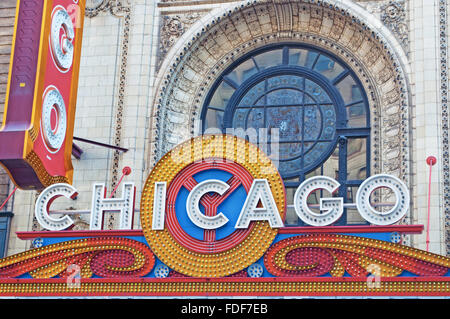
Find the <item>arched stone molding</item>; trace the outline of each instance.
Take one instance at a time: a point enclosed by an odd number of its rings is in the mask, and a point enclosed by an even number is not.
[[[398,176],[410,185],[410,127],[408,80],[409,67],[407,58],[400,44],[387,28],[378,20],[359,6],[347,0],[336,1],[332,0],[256,0],[243,2],[225,9],[217,9],[205,15],[190,28],[174,45],[163,62],[156,80],[153,114],[151,128],[151,144],[149,158],[150,168],[171,148],[194,135],[195,121],[199,119],[204,100],[215,79],[235,60],[246,53],[268,44],[282,42],[302,42],[324,49],[339,57],[350,66],[360,79],[368,95],[371,112],[372,139],[371,144],[372,174],[383,172]]]

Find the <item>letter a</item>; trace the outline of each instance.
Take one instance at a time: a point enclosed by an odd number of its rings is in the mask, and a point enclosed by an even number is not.
[[[279,212],[272,194],[268,181],[265,179],[254,179],[246,200],[240,214],[237,222],[234,228],[248,228],[250,221],[269,221],[270,226],[273,228],[278,228],[284,226]],[[263,207],[257,207],[260,202]]]

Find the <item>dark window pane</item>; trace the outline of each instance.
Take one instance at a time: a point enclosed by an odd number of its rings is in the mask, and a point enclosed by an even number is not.
[[[356,83],[352,76],[351,75],[347,75],[343,80],[339,82],[336,86],[341,95],[345,105],[351,104],[351,103],[362,100],[361,95],[359,89],[355,90]]]
[[[347,127],[365,127],[367,126],[366,113],[366,109],[365,104],[362,102],[357,104],[346,107],[347,115]]]
[[[317,71],[330,80],[334,79],[335,77],[341,73],[344,69],[340,64],[328,57],[324,55],[321,55],[318,60],[315,66],[314,70]]]
[[[5,257],[8,238],[8,231],[10,219],[10,217],[9,217],[3,216],[5,217],[0,217],[0,258],[1,258]]]
[[[367,176],[366,171],[367,165],[366,161],[367,139],[365,138],[352,138],[347,140],[347,179],[352,180],[364,180]]]
[[[256,63],[260,70],[266,69],[266,68],[275,66],[283,64],[282,63],[282,51],[283,50],[280,49],[276,50],[265,52],[255,56],[254,59]]]
[[[210,106],[220,109],[225,110],[229,100],[234,92],[235,92],[235,89],[225,82],[221,81],[223,82],[219,85],[210,101]]]
[[[357,209],[351,208],[347,208],[346,211],[347,220],[347,224],[351,225],[355,225],[368,224],[358,211]],[[351,193],[356,194],[354,189],[352,187]]]
[[[231,72],[226,76],[238,85],[240,85],[246,80],[250,77],[258,72],[257,68],[254,64],[252,59],[250,59],[245,61],[238,66]]]
[[[311,68],[317,56],[316,52],[303,49],[290,48],[289,51],[289,64],[292,65],[303,66],[301,67]]]
[[[208,109],[204,122],[204,128],[210,130],[214,128],[218,128],[220,130],[224,129],[223,128],[223,112],[210,109]]]

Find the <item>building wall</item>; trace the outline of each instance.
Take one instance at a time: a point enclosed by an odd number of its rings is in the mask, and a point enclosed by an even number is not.
[[[60,199],[53,204],[52,209],[71,207],[87,211],[90,207],[92,183],[97,182],[105,183],[109,193],[117,184],[124,166],[132,167],[132,174],[124,179],[136,183],[137,207],[144,182],[153,165],[170,148],[194,134],[191,129],[192,121],[199,118],[192,105],[201,105],[200,87],[214,80],[211,69],[218,74],[227,64],[225,58],[233,51],[237,56],[259,44],[255,42],[237,52],[232,41],[216,43],[210,35],[216,26],[228,19],[234,24],[244,44],[259,39],[248,26],[253,22],[250,18],[237,19],[243,7],[252,7],[245,1],[213,0],[202,1],[178,0],[157,1],[152,0],[114,1],[104,0],[99,7],[88,11],[85,24],[74,136],[127,148],[127,153],[75,141],[84,150],[80,160],[73,158],[75,174],[73,184],[80,193],[75,201]],[[405,243],[424,249],[426,245],[428,175],[429,169],[425,162],[426,157],[432,155],[439,159],[432,172],[430,234],[430,251],[448,255],[446,218],[450,215],[447,185],[446,146],[447,119],[441,90],[444,78],[442,72],[447,70],[445,51],[440,50],[440,45],[448,42],[447,38],[441,36],[442,28],[448,27],[446,14],[449,4],[444,0],[329,0],[325,1],[344,9],[358,17],[366,29],[372,30],[376,40],[385,41],[386,47],[371,61],[368,50],[360,47],[350,51],[351,40],[344,45],[345,32],[334,40],[331,28],[324,27],[337,22],[324,15],[320,17],[323,28],[315,33],[335,44],[336,54],[343,55],[361,76],[367,74],[367,90],[373,93],[372,103],[377,120],[373,125],[380,139],[373,155],[381,164],[372,171],[390,172],[404,179],[410,187],[412,200],[411,213],[402,223],[425,224],[424,234],[404,237]],[[8,255],[30,248],[30,243],[17,239],[14,232],[38,230],[39,226],[33,218],[33,210],[37,192],[17,191],[14,197],[14,209]],[[3,89],[11,36],[14,1],[7,0],[0,3],[0,103],[3,108]],[[282,25],[283,14],[289,16],[289,8],[300,8],[301,1],[279,0],[267,5],[267,16],[258,16],[263,33],[272,34],[263,24],[264,17],[269,17],[266,27],[285,40],[294,31]],[[88,216],[76,216],[76,228],[83,229],[87,227]],[[116,215],[108,215],[105,228],[116,228]],[[189,63],[180,53],[185,47],[192,58]],[[379,75],[385,73],[391,76],[381,85]],[[139,214],[136,213],[134,227],[139,228]],[[301,19],[294,10],[293,17],[301,25]],[[0,197],[2,179],[0,174]]]
[[[409,58],[411,66],[411,92],[412,96],[413,152],[414,181],[415,218],[414,222],[426,226],[428,221],[428,187],[429,167],[426,163],[427,156],[434,156],[439,159],[432,169],[432,176],[430,210],[430,250],[443,254],[447,253],[444,244],[444,222],[442,177],[443,157],[442,150],[439,146],[442,134],[440,115],[441,102],[439,88],[440,83],[439,30],[439,1],[430,1],[414,0],[409,3],[410,9],[410,43],[411,49]],[[416,235],[417,246],[422,249],[426,249],[426,231],[420,235]]]

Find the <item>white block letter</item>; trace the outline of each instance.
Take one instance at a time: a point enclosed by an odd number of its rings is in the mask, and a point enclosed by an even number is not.
[[[228,218],[222,213],[220,213],[214,216],[207,216],[202,213],[199,208],[199,203],[202,196],[210,192],[214,192],[220,194],[218,195],[222,195],[231,187],[223,181],[211,179],[202,182],[196,185],[189,194],[186,205],[187,213],[191,221],[197,226],[203,229],[207,229],[209,230],[216,229],[223,226],[228,222]]]
[[[57,183],[59,184],[54,184],[48,187],[41,192],[36,202],[35,207],[35,216],[40,225],[44,228],[53,231],[58,231],[66,229],[72,225],[73,225],[73,220],[69,216],[65,215],[58,218],[50,217],[48,213],[50,207],[53,201],[57,198],[61,196],[68,198],[74,199],[78,194],[76,190],[73,186],[65,183]]]
[[[320,213],[316,213],[309,209],[307,201],[309,195],[316,190],[320,189],[324,189],[331,193],[335,192],[339,188],[340,184],[332,178],[324,176],[315,176],[304,181],[298,188],[294,196],[294,208],[299,218],[306,223],[313,226],[324,226],[332,224],[340,218],[343,212],[343,198],[341,197],[320,199]]]
[[[134,183],[124,183],[122,189],[122,198],[106,198],[106,188],[104,184],[94,184],[91,210],[90,227],[91,230],[99,230],[103,229],[103,215],[105,211],[113,211],[120,212],[119,229],[131,229],[133,220],[135,201],[135,188]]]
[[[153,211],[152,226],[152,230],[164,230],[165,211],[166,201],[166,182],[156,182],[154,188],[154,194]]]
[[[248,228],[250,221],[269,221],[270,226],[273,228],[278,228],[284,226],[279,212],[272,194],[268,181],[265,179],[254,179],[246,200],[240,214],[237,222],[234,228]],[[262,207],[257,207],[259,202],[262,204]]]
[[[356,200],[357,208],[362,217],[363,217],[369,222],[376,225],[389,225],[398,221],[406,215],[409,209],[410,199],[408,188],[401,180],[393,176],[385,174],[380,174],[369,177],[361,184],[356,195]],[[377,188],[387,188],[391,189],[397,201],[391,210],[384,212],[379,212],[370,204],[370,196]]]

